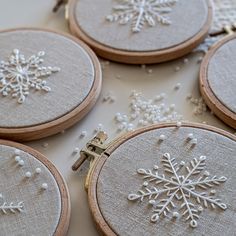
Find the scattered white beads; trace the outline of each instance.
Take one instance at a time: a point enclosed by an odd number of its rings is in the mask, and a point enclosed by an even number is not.
[[[193,114],[196,115],[201,115],[205,112],[207,111],[207,106],[204,101],[203,98],[195,98],[191,95],[188,95],[187,98],[190,102],[193,106],[194,104]]]
[[[185,166],[185,162],[183,161],[181,161],[180,164],[181,167]]]
[[[111,103],[115,102],[116,98],[110,90],[105,96],[104,94],[104,97],[102,99],[103,102],[111,102]]]
[[[38,175],[39,174],[42,172],[41,167],[40,169],[39,167],[35,169],[35,171]]]
[[[25,177],[30,178],[32,176],[31,171],[30,173],[29,171],[25,173]]]
[[[153,99],[147,99],[143,98],[142,94],[132,90],[130,97],[130,116],[120,114],[120,112],[116,113],[114,118],[117,123],[118,131],[131,131],[139,126],[144,126],[166,122],[174,122],[182,120],[182,115],[179,115],[175,110],[175,104],[170,104],[172,105],[168,106],[162,101],[168,96],[164,92],[155,96]]]
[[[48,184],[47,183],[43,183],[41,187],[42,187],[43,190],[47,190],[48,188]]]
[[[102,131],[103,127],[103,124],[99,123],[98,125],[94,130],[94,132],[97,132]]]

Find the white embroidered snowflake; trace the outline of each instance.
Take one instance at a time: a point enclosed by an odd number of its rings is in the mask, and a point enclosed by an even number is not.
[[[44,62],[43,57],[45,56],[45,52],[43,51],[38,52],[36,55],[33,55],[27,59],[25,59],[24,55],[20,53],[19,49],[14,49],[7,62],[3,61],[0,61],[0,93],[4,96],[8,96],[9,94],[14,98],[18,97],[18,103],[23,103],[28,95],[31,88],[37,90],[43,90],[47,92],[51,91],[50,87],[46,86],[46,81],[42,78],[45,78],[49,76],[53,73],[60,71],[60,68],[56,67],[49,67],[39,66]]]
[[[171,7],[178,1],[176,0],[117,0],[120,4],[113,7],[114,13],[106,17],[107,20],[111,22],[117,22],[124,25],[131,21],[132,23],[132,32],[140,32],[144,25],[146,24],[152,27],[158,22],[164,25],[168,25],[172,23],[167,16],[164,16],[172,11]]]
[[[210,205],[213,209],[217,208],[225,210],[227,209],[226,204],[222,203],[220,199],[214,197],[216,190],[212,188],[219,185],[227,180],[227,178],[223,176],[219,177],[216,176],[210,177],[209,172],[205,171],[201,174],[205,167],[205,163],[206,157],[202,155],[199,159],[195,158],[188,164],[182,162],[178,165],[175,160],[175,158],[171,158],[169,153],[165,153],[162,159],[162,163],[164,170],[163,174],[159,173],[159,167],[155,165],[153,170],[138,169],[137,173],[143,176],[144,182],[142,188],[135,194],[129,194],[128,199],[132,201],[138,200],[142,201],[146,200],[152,205],[154,210],[151,218],[151,222],[156,223],[160,217],[171,217],[175,218],[184,217],[186,221],[190,221],[190,227],[197,227],[197,219],[199,218],[199,214],[203,211],[203,207],[208,208]],[[185,176],[178,172],[186,172]]]
[[[22,212],[24,207],[23,202],[19,202],[15,204],[15,203],[12,202],[8,203],[6,201],[2,200],[1,199],[3,199],[2,193],[1,195],[0,193],[0,213],[1,211],[4,215],[5,214],[11,213]]]

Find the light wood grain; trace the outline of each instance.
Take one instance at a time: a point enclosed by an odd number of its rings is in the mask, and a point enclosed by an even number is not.
[[[110,236],[114,236],[116,235],[112,228],[109,225],[109,224],[103,216],[98,203],[97,196],[97,183],[100,173],[102,170],[103,166],[111,154],[121,145],[128,140],[148,131],[169,127],[176,127],[176,124],[170,123],[155,125],[140,129],[122,136],[110,144],[105,152],[96,162],[93,168],[89,182],[88,197],[90,209],[98,231],[101,235]],[[190,127],[197,128],[217,133],[229,138],[236,142],[236,136],[233,135],[223,130],[210,126],[201,124],[189,123],[183,123],[181,127]]]
[[[206,103],[215,115],[217,116],[223,121],[227,124],[235,129],[236,129],[236,114],[225,106],[216,96],[212,90],[209,84],[208,77],[208,67],[211,59],[219,48],[229,41],[233,39],[236,39],[236,35],[234,34],[235,35],[225,37],[225,38],[220,41],[215,45],[211,48],[204,58],[201,65],[200,70],[199,80],[200,84],[200,90],[203,97]],[[230,84],[226,84],[225,86],[231,86]]]
[[[89,45],[90,45],[93,50],[100,56],[107,59],[123,63],[136,64],[148,64],[164,62],[176,59],[185,55],[189,53],[201,43],[208,34],[212,23],[213,13],[212,5],[210,0],[206,0],[208,7],[208,16],[206,21],[203,27],[198,33],[188,40],[182,43],[183,44],[176,45],[167,49],[161,50],[142,52],[138,52],[122,50],[111,48],[113,47],[106,46],[102,44],[88,36],[78,24],[76,20],[75,11],[78,0],[69,0],[69,26],[72,34],[76,36],[82,40]]]
[[[93,63],[95,76],[93,84],[91,89],[89,93],[85,99],[74,109],[68,113],[59,118],[49,122],[42,124],[28,127],[16,128],[10,128],[12,127],[6,128],[0,127],[0,138],[8,139],[16,141],[28,141],[35,140],[56,134],[57,133],[70,127],[75,124],[85,116],[92,108],[95,104],[98,98],[101,91],[102,81],[102,74],[100,64],[97,57],[89,47],[81,41],[76,38],[72,36],[67,34],[45,29],[39,28],[17,28],[8,30],[0,31],[0,35],[3,32],[19,31],[26,30],[30,30],[47,32],[51,32],[68,38],[78,44],[87,52],[91,59]],[[53,103],[52,108],[53,110]]]
[[[29,147],[15,142],[3,140],[0,140],[0,145],[3,145],[19,149],[31,155],[37,159],[39,161],[50,171],[54,178],[58,186],[60,192],[61,198],[61,215],[57,226],[55,231],[54,236],[62,236],[66,235],[68,230],[70,218],[71,210],[70,198],[68,189],[66,184],[63,178],[54,165],[44,156],[40,153],[33,149]]]

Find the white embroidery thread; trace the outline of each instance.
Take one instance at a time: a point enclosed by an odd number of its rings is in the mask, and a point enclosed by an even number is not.
[[[105,18],[111,22],[119,22],[119,24],[125,25],[131,21],[132,23],[132,32],[136,33],[141,31],[144,25],[146,24],[152,27],[158,22],[164,25],[168,25],[172,23],[166,15],[172,11],[171,7],[178,1],[176,0],[116,0],[121,3],[113,7],[113,13]]]
[[[153,170],[138,169],[137,173],[143,176],[144,182],[142,188],[135,194],[129,194],[127,198],[131,201],[141,200],[139,201],[149,200],[147,201],[154,207],[154,213],[151,217],[151,222],[156,223],[161,216],[165,218],[172,214],[172,218],[177,218],[180,216],[184,217],[186,221],[190,221],[190,226],[194,228],[198,226],[197,220],[201,211],[203,211],[203,207],[208,208],[210,205],[213,209],[218,208],[225,210],[227,209],[227,205],[221,202],[220,198],[214,198],[213,196],[216,192],[214,189],[209,192],[206,191],[221,184],[227,180],[227,178],[223,176],[219,177],[216,176],[210,177],[209,172],[205,171],[201,177],[200,175],[205,168],[205,163],[206,157],[202,155],[199,159],[195,158],[188,164],[182,163],[178,165],[174,158],[171,158],[169,153],[165,153],[162,159],[162,163],[165,174],[160,174],[159,167],[155,165]],[[179,174],[178,171],[185,169],[186,175]],[[177,206],[176,201],[180,203],[180,207],[178,209]],[[193,179],[194,176],[200,176],[196,179]],[[165,197],[159,198],[161,195],[165,195]],[[172,175],[169,179],[167,175]],[[150,183],[153,185],[149,187]],[[203,191],[198,191],[199,189]]]
[[[2,201],[4,202],[0,204],[0,212],[2,212],[4,214],[13,213],[15,214],[17,212],[21,213],[23,211],[24,205],[22,201],[15,204],[16,203],[10,202],[9,205],[6,201]],[[0,194],[1,199],[2,198],[2,194]]]
[[[51,88],[46,85],[46,81],[43,78],[49,77],[52,73],[60,72],[60,68],[56,67],[50,67],[39,66],[44,62],[43,57],[45,56],[45,52],[43,51],[38,52],[36,55],[33,55],[26,60],[24,55],[20,53],[19,49],[14,49],[7,62],[3,61],[0,62],[0,94],[7,97],[10,93],[13,98],[18,97],[18,103],[23,103],[29,94],[29,90],[32,89],[39,90],[43,90],[47,92],[51,91]]]

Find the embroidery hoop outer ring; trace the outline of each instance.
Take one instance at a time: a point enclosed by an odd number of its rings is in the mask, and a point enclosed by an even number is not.
[[[236,129],[236,114],[226,107],[216,96],[212,90],[209,83],[207,73],[208,75],[208,67],[211,59],[217,51],[221,47],[228,42],[232,40],[236,40],[236,36],[234,33],[233,35],[227,36],[218,42],[208,51],[201,64],[200,71],[199,81],[200,85],[200,90],[203,97],[206,103],[213,112],[223,121],[227,124],[235,129]]]
[[[54,165],[43,155],[37,151],[25,145],[10,141],[0,139],[0,145],[3,145],[19,149],[33,156],[34,157],[44,165],[45,165],[47,169],[48,169],[53,176],[58,186],[60,192],[61,198],[61,213],[59,221],[56,229],[53,235],[56,236],[63,236],[67,233],[69,226],[71,211],[70,197],[68,189],[65,181]]]
[[[114,61],[123,63],[134,64],[148,64],[165,62],[179,58],[189,53],[201,43],[205,38],[207,36],[210,29],[213,17],[213,8],[211,0],[207,0],[208,10],[208,15],[207,20],[202,28],[198,33],[188,40],[176,46],[170,47],[166,49],[154,51],[138,52],[122,50],[117,49],[104,45],[93,39],[85,33],[77,23],[75,15],[75,7],[78,0],[69,0],[69,26],[72,34],[76,36],[89,45],[94,50],[96,54],[104,58]]]
[[[99,61],[97,57],[94,53],[85,43],[78,39],[68,34],[46,29],[40,28],[14,28],[0,31],[0,36],[1,33],[27,30],[47,32],[57,34],[68,38],[79,44],[88,54],[93,62],[95,77],[92,87],[86,98],[82,102],[82,103],[72,110],[66,114],[52,121],[45,123],[37,125],[24,127],[14,128],[6,128],[0,127],[0,138],[8,139],[16,141],[30,141],[39,139],[47,137],[53,135],[74,125],[80,120],[92,109],[96,102],[100,94],[102,85],[102,74],[101,67]]]
[[[109,225],[109,224],[103,216],[98,204],[97,195],[97,181],[104,165],[106,161],[113,152],[121,145],[128,140],[146,132],[158,129],[170,127],[176,127],[176,123],[165,123],[167,124],[153,125],[148,127],[142,128],[136,131],[127,134],[120,137],[110,144],[103,154],[97,160],[92,167],[91,174],[89,179],[88,192],[88,197],[89,207],[94,221],[97,229],[100,235],[111,236],[117,236],[113,229]],[[188,127],[197,128],[213,132],[227,137],[231,139],[236,142],[236,136],[218,128],[211,126],[201,124],[193,123],[183,123],[181,127]]]

